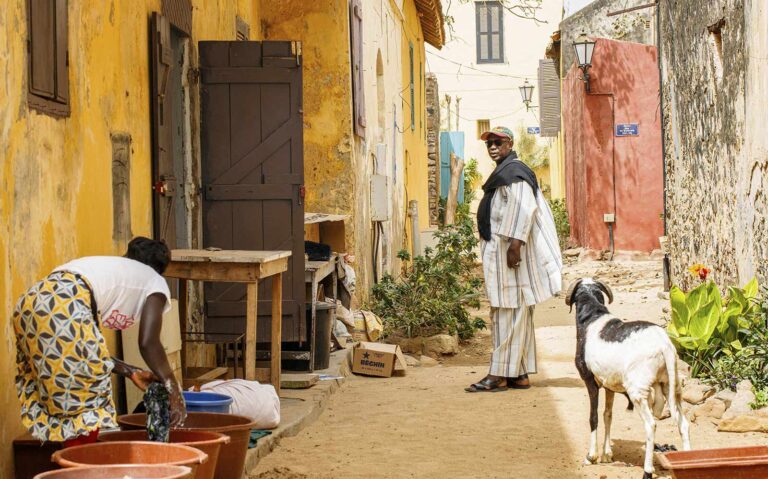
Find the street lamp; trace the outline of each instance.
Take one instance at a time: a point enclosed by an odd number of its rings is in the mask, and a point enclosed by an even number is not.
[[[530,110],[530,103],[531,103],[534,86],[529,83],[527,79],[526,79],[523,86],[519,87],[523,102],[525,104],[527,111]]]
[[[590,88],[589,79],[590,81],[589,70],[592,65],[592,58],[596,42],[589,39],[584,31],[573,43],[576,53],[579,66],[583,73],[583,77],[582,78],[585,83],[586,91],[589,92]]]

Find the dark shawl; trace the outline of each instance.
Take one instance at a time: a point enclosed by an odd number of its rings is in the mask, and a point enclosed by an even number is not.
[[[509,185],[515,182],[524,181],[530,185],[535,195],[538,190],[538,185],[536,177],[533,171],[524,163],[517,159],[517,154],[513,151],[510,155],[500,162],[496,167],[482,187],[484,195],[479,205],[477,216],[478,228],[481,238],[488,242],[491,238],[491,228],[490,223],[492,199],[497,188]]]

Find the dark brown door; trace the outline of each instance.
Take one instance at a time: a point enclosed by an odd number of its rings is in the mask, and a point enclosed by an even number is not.
[[[203,246],[241,250],[291,250],[292,254],[287,273],[283,275],[283,342],[302,342],[307,340],[305,325],[303,215],[302,77],[299,58],[292,42],[233,41],[229,42],[200,42],[201,92],[202,125],[201,130],[203,191]],[[243,285],[208,283],[205,288],[206,310],[206,332],[243,332],[245,328],[245,304],[246,290]],[[263,281],[259,288],[259,309],[258,340],[269,338],[271,306],[271,281]]]
[[[152,151],[153,222],[154,238],[165,240],[171,248],[176,247],[175,209],[176,177],[174,173],[172,127],[172,98],[170,94],[170,85],[173,56],[171,41],[171,27],[167,18],[154,11],[150,20],[151,76]]]

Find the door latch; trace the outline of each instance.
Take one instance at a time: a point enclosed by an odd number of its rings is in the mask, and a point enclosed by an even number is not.
[[[163,177],[153,185],[152,189],[159,195],[164,197],[173,196],[176,190],[176,181],[175,177],[171,176],[166,176],[168,177]]]

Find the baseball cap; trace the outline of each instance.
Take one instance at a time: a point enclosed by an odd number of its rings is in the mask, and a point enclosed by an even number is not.
[[[484,132],[481,136],[481,140],[487,140],[488,137],[492,135],[513,140],[514,138],[512,131],[509,128],[501,126],[497,126],[489,131]]]

